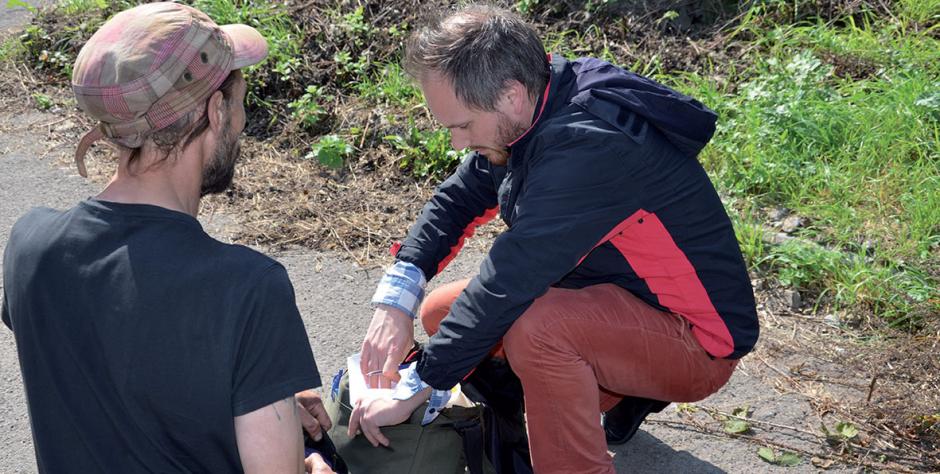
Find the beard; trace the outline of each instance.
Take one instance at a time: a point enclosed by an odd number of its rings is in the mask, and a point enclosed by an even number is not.
[[[234,176],[235,164],[240,154],[240,144],[237,136],[229,128],[222,135],[222,139],[214,152],[211,160],[203,171],[201,187],[201,196],[205,196],[211,194],[218,194],[224,192],[231,186]]]
[[[499,113],[497,120],[497,132],[496,147],[474,147],[478,152],[482,154],[492,163],[499,166],[505,166],[510,158],[508,147],[504,145],[510,143],[519,138],[529,128],[521,123],[514,123],[504,113]]]

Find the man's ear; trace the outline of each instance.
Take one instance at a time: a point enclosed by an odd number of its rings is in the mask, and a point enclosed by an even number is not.
[[[218,90],[211,95],[207,105],[206,113],[209,121],[209,128],[215,133],[220,133],[224,130],[225,124],[225,116],[227,112],[226,101],[225,103],[223,92]]]
[[[514,115],[521,115],[530,99],[526,88],[521,82],[514,80],[510,80],[507,85],[503,97],[504,102],[510,109]]]

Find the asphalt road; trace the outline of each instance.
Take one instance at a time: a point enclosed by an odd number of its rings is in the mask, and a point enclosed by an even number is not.
[[[369,300],[381,272],[378,268],[364,269],[337,254],[297,249],[272,255],[286,266],[294,284],[298,303],[320,371],[326,381],[345,363],[345,358],[357,350],[371,315]],[[73,149],[74,144],[59,145],[49,141],[49,125],[60,119],[53,114],[33,112],[20,116],[0,109],[0,248],[4,247],[11,227],[18,217],[34,206],[46,206],[63,209],[97,193],[98,187],[80,178],[74,170],[62,164]],[[755,444],[724,436],[703,433],[688,424],[671,407],[651,419],[628,445],[613,451],[618,472],[670,473],[675,472],[817,472],[807,459],[794,468],[783,468],[764,463],[757,457]],[[27,408],[12,332],[0,325],[0,473],[36,472]],[[725,388],[702,403],[728,412],[743,405],[752,406],[752,418],[787,426],[800,426],[813,430],[813,412],[804,397],[793,394],[780,394],[762,375],[754,358],[746,358]],[[453,262],[449,268],[432,282],[432,286],[473,275],[482,253],[468,251]],[[207,232],[226,242],[236,229],[229,218],[217,215],[200,217]],[[0,36],[30,16],[22,10],[7,10],[3,1],[0,5]],[[799,445],[800,441],[768,430],[767,438]]]

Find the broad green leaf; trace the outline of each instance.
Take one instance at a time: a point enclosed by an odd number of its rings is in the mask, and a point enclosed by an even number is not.
[[[841,422],[836,425],[836,429],[843,438],[848,439],[852,439],[858,435],[858,430],[853,423],[845,422]]]
[[[798,465],[802,462],[802,458],[798,454],[787,452],[783,452],[777,459],[776,464],[783,466],[790,467]]]
[[[768,447],[761,447],[758,451],[758,455],[767,462],[772,463],[776,463],[776,457],[772,449]]]
[[[343,159],[338,150],[331,148],[323,147],[317,154],[317,158],[320,163],[328,167],[336,169],[343,167]]]
[[[749,424],[745,420],[733,419],[725,422],[724,425],[724,431],[729,434],[741,434],[746,432],[750,430]]]

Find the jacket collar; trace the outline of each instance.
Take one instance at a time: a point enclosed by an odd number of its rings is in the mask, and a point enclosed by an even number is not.
[[[551,116],[568,102],[566,97],[560,97],[564,85],[565,87],[571,78],[566,76],[571,73],[568,61],[561,56],[554,57],[552,54],[548,54],[551,71],[548,84],[536,104],[532,125],[516,139],[507,145],[510,151],[510,161],[513,155],[521,155],[533,136],[537,134],[536,130]]]

